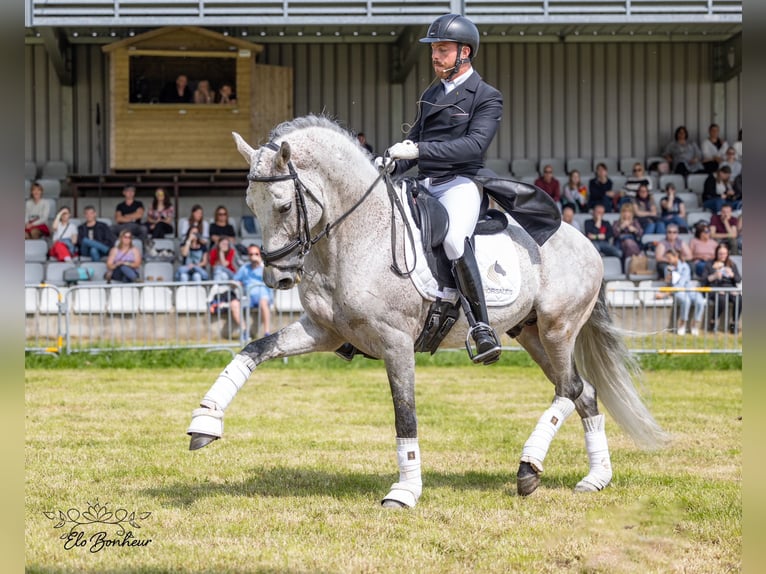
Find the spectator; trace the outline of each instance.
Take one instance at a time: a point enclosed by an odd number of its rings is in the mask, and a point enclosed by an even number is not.
[[[714,173],[725,159],[725,153],[729,146],[728,143],[720,138],[720,128],[717,124],[713,123],[709,125],[708,133],[708,137],[702,142],[701,147],[702,158],[704,170],[708,173]]]
[[[667,145],[663,153],[666,159],[671,165],[673,172],[686,176],[690,173],[698,172],[703,170],[702,159],[702,153],[697,143],[688,140],[688,132],[684,126],[679,126],[675,131],[674,140]]]
[[[694,306],[694,315],[690,326],[692,337],[700,334],[699,329],[705,310],[705,299],[701,292],[693,290],[675,291],[673,297],[680,308],[677,326],[677,334],[682,336],[686,334],[686,328],[692,308]],[[663,273],[666,282],[673,287],[683,289],[692,289],[690,266],[684,261],[680,259],[678,250],[672,249],[667,252],[668,263]]]
[[[174,207],[167,199],[164,187],[156,188],[152,205],[147,214],[146,226],[148,235],[152,238],[162,238],[173,233]]]
[[[705,182],[702,197],[703,207],[715,214],[719,212],[722,205],[726,202],[727,198],[734,198],[734,191],[731,184],[731,169],[726,165],[719,167],[716,173],[709,175]]]
[[[135,199],[136,189],[134,186],[126,186],[122,193],[125,200],[116,206],[114,217],[115,222],[112,228],[114,234],[119,236],[123,230],[127,229],[136,237],[144,241],[147,237],[147,231],[145,226],[141,224],[141,220],[144,214],[144,207],[142,202]]]
[[[587,205],[589,210],[592,210],[596,205],[600,205],[604,206],[606,212],[612,212],[614,209],[613,197],[616,193],[612,190],[613,186],[612,180],[608,176],[608,167],[603,163],[599,163],[596,168],[596,177],[590,180],[588,188],[588,200]]]
[[[106,261],[107,271],[105,277],[108,282],[115,281],[129,283],[139,281],[139,270],[142,262],[141,253],[132,243],[133,236],[131,231],[127,228],[120,231],[117,243],[110,251]]]
[[[693,259],[690,247],[681,239],[678,224],[672,223],[667,226],[665,233],[665,238],[655,244],[655,259],[659,278],[665,277],[665,269],[669,263],[667,253],[672,250],[678,252],[681,261],[689,263]]]
[[[249,263],[244,264],[239,268],[234,276],[234,280],[239,281],[243,286],[246,296],[247,305],[252,309],[259,309],[265,337],[270,334],[270,307],[273,302],[272,290],[266,286],[263,280],[263,273],[264,267],[262,262],[260,249],[255,244],[248,247],[248,253]]]
[[[179,74],[174,82],[169,82],[163,89],[160,96],[160,102],[165,103],[189,103],[193,101],[193,94],[188,84],[188,77],[184,74]]]
[[[209,222],[205,220],[202,206],[198,204],[194,204],[191,209],[190,215],[188,219],[183,219],[179,221],[179,236],[186,238],[190,229],[196,226],[198,229],[198,241],[204,245],[208,246],[210,239]]]
[[[702,276],[703,282],[705,286],[721,288],[730,288],[737,287],[742,278],[736,264],[730,259],[728,247],[723,242],[715,248],[714,258],[706,263]],[[729,319],[729,332],[736,332],[742,309],[742,296],[740,291],[713,291],[708,294],[709,300],[714,301],[714,319],[709,327],[713,331],[717,330],[719,321],[722,314]],[[733,312],[729,316],[727,306],[733,304]]]
[[[185,282],[193,281],[197,282],[202,281],[206,281],[210,278],[207,270],[208,262],[208,253],[206,245],[201,240],[200,223],[192,223],[189,229],[180,248],[181,264],[176,271],[175,280]]]
[[[742,161],[742,129],[740,128],[738,132],[737,141],[733,145],[736,151],[736,157],[737,161]]]
[[[737,241],[738,233],[738,219],[732,215],[732,206],[729,204],[722,205],[720,213],[712,216],[710,223],[711,233],[711,237],[717,241],[725,243],[729,249],[730,254],[738,255],[738,245]]]
[[[740,161],[736,158],[737,153],[735,147],[729,147],[726,152],[725,160],[718,166],[721,167],[725,165],[729,167],[731,171],[731,178],[734,179],[740,175],[742,170],[742,165]]]
[[[230,83],[223,83],[220,88],[218,92],[218,103],[226,105],[236,105],[237,101],[236,96],[234,92],[233,87]]]
[[[83,210],[85,221],[78,228],[78,251],[81,256],[89,256],[94,261],[100,261],[102,257],[107,256],[116,239],[112,231],[108,225],[97,220],[97,213],[95,207],[88,205]]]
[[[647,174],[644,167],[640,162],[636,162],[633,166],[631,176],[628,177],[624,186],[625,190],[634,197],[636,196],[639,188],[642,184],[646,187],[651,194],[653,187],[652,179]]]
[[[50,218],[50,206],[49,202],[43,200],[43,187],[38,181],[31,184],[30,193],[30,199],[27,200],[25,206],[25,239],[38,239],[50,236],[50,230],[48,226],[48,221]]]
[[[572,203],[565,203],[562,207],[562,221],[572,226],[576,229],[581,233],[583,232],[582,228],[578,220],[575,219],[574,216],[575,211]]]
[[[75,251],[75,246],[77,243],[77,228],[71,221],[71,213],[69,208],[65,206],[59,210],[54,219],[52,226],[53,230],[52,237],[52,244],[48,254],[59,261],[71,261]]]
[[[661,199],[660,204],[661,210],[660,219],[666,226],[671,223],[676,223],[683,232],[688,231],[688,225],[686,219],[686,210],[685,205],[681,199],[677,197],[675,185],[670,181],[666,186],[666,195]]]
[[[221,238],[226,237],[231,239],[232,246],[234,244],[235,230],[233,226],[229,221],[229,216],[226,206],[220,205],[216,208],[213,222],[209,226],[209,231],[210,239],[213,245],[217,244]]]
[[[695,226],[694,235],[689,244],[692,269],[696,277],[702,277],[703,275],[706,263],[713,260],[718,243],[711,237],[709,224],[705,222],[698,222]]]
[[[737,219],[737,237],[738,253],[742,254],[742,248],[743,240],[742,242],[743,220],[743,213],[741,213]]]
[[[233,248],[230,237],[223,236],[214,247],[210,250],[210,264],[214,281],[227,281],[233,278],[237,270],[235,266],[236,250]]]
[[[210,104],[215,102],[215,92],[211,88],[209,80],[200,80],[194,93],[193,98],[194,103],[199,104]]]
[[[357,138],[360,144],[368,153],[372,158],[374,155],[373,148],[367,141],[365,133],[360,132],[357,134]]]
[[[588,189],[582,182],[579,170],[572,170],[569,174],[569,179],[562,192],[561,196],[562,208],[566,205],[572,205],[573,209],[578,212],[587,212],[587,201]]]
[[[546,192],[554,201],[557,205],[561,206],[561,198],[560,183],[553,175],[553,169],[551,165],[546,165],[543,169],[543,175],[535,180],[534,185]]]
[[[641,183],[638,188],[636,196],[633,200],[636,218],[643,229],[645,234],[661,233],[665,232],[666,224],[658,218],[657,206],[647,186]]]
[[[613,231],[615,238],[615,244],[619,246],[623,258],[631,257],[641,252],[641,239],[643,232],[641,226],[635,218],[633,203],[625,203],[620,209],[620,217],[613,227]]]
[[[602,256],[614,256],[622,258],[622,253],[618,247],[613,244],[614,235],[612,227],[609,222],[603,219],[605,211],[605,206],[601,203],[597,203],[593,208],[593,218],[586,221],[584,228],[585,234],[591,241]]]

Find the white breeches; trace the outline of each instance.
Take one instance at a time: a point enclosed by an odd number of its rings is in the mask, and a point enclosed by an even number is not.
[[[482,197],[477,185],[467,177],[459,176],[450,181],[439,185],[432,185],[430,178],[425,179],[423,184],[431,194],[435,196],[446,209],[449,216],[449,229],[443,244],[447,257],[451,260],[459,259],[463,255],[465,238],[472,235],[479,217]]]

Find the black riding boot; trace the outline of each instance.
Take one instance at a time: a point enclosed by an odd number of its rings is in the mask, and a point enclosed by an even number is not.
[[[467,337],[466,345],[469,355],[474,363],[482,363],[486,365],[496,362],[499,358],[501,351],[500,342],[494,329],[489,325],[487,309],[482,286],[481,278],[470,239],[466,238],[463,256],[453,262],[452,272],[462,297],[463,308],[470,326],[468,335],[473,338],[476,344],[476,353],[473,352]]]

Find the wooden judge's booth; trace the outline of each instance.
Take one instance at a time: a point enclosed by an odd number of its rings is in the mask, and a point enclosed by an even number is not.
[[[110,105],[109,110],[109,166],[112,171],[177,170],[221,170],[246,168],[246,164],[236,148],[231,133],[237,131],[251,144],[263,143],[274,125],[293,118],[293,81],[291,68],[266,65],[255,63],[264,46],[201,28],[189,26],[174,26],[156,29],[103,47],[109,58]],[[236,104],[212,103],[167,103],[162,91],[171,88],[180,74],[187,75],[192,94],[201,80],[208,80],[216,94],[224,82],[230,84],[236,96]]]

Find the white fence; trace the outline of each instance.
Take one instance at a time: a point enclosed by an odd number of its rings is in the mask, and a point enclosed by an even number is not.
[[[239,349],[245,341],[263,335],[256,310],[243,309],[239,328],[225,301],[212,307],[215,294],[231,290],[241,302],[243,298],[239,283],[208,283],[150,282],[131,284],[82,284],[66,288],[43,284],[26,286],[26,352],[47,353],[96,352],[115,349],[132,350],[184,348],[220,348]],[[707,297],[699,334],[692,335],[688,324],[686,334],[677,334],[679,310],[673,290],[651,281],[641,282],[638,287],[631,281],[607,282],[607,297],[614,322],[627,332],[627,344],[632,351],[639,353],[742,353],[741,298],[734,297],[742,290],[698,288]],[[296,320],[301,311],[296,288],[289,291],[276,291],[270,328],[274,331]],[[503,334],[504,347],[508,350],[520,350],[519,344]],[[723,304],[723,293],[731,294],[732,303]]]

